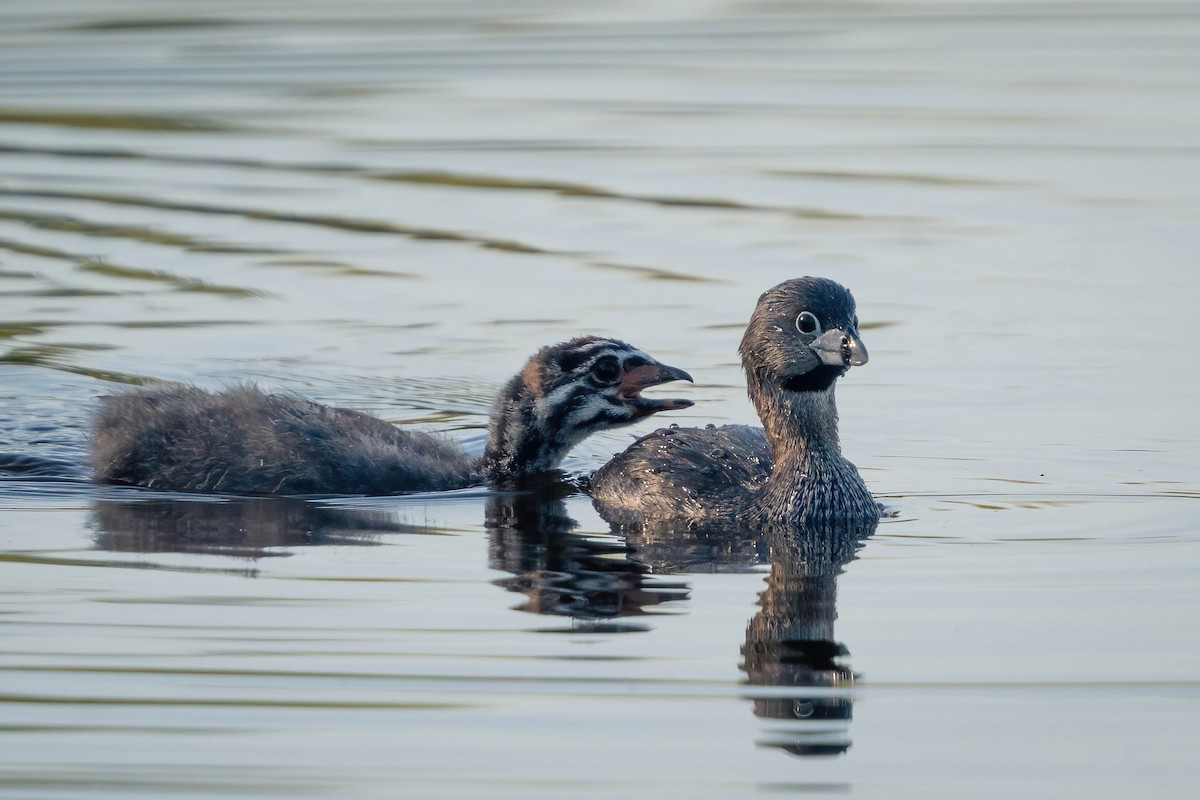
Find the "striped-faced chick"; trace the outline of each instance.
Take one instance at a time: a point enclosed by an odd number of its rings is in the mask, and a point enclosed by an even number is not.
[[[637,348],[618,340],[590,336],[543,348],[532,356],[522,370],[501,390],[491,415],[488,441],[481,467],[488,481],[499,485],[556,468],[574,446],[592,433],[627,425],[661,411],[687,408],[694,404],[687,399],[649,399],[640,394],[646,388],[676,380],[693,380],[685,371],[661,363]]]

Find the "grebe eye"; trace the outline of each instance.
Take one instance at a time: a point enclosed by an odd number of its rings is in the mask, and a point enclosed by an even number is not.
[[[801,333],[806,335],[818,333],[821,329],[820,323],[815,315],[808,311],[803,311],[797,317],[795,323],[797,330]]]
[[[620,367],[617,358],[611,355],[606,355],[596,360],[591,367],[590,372],[592,376],[598,380],[606,383],[614,381],[620,373]]]

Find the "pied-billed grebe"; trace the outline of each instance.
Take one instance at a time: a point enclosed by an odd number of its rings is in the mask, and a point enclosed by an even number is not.
[[[383,420],[356,411],[329,407],[289,394],[267,394],[253,387],[238,387],[216,394],[191,386],[134,391],[105,398],[96,417],[91,446],[96,480],[175,491],[245,494],[382,494],[453,489],[482,484],[509,485],[556,468],[572,447],[592,433],[629,424],[660,411],[687,408],[691,400],[644,398],[642,389],[675,380],[692,380],[686,372],[663,364],[625,342],[597,337],[583,337],[539,350],[499,393],[490,418],[488,442],[482,458],[472,458],[449,440],[425,433],[401,430]]]
[[[760,296],[739,347],[749,395],[766,429],[736,425],[698,429],[660,429],[638,440],[598,471],[591,479],[590,492],[601,514],[611,522],[628,523],[650,520],[679,519],[701,524],[774,525],[809,527],[879,520],[880,510],[853,464],[841,455],[834,391],[836,381],[849,367],[867,363],[867,352],[859,336],[854,298],[846,288],[828,279],[809,277],[785,281]]]

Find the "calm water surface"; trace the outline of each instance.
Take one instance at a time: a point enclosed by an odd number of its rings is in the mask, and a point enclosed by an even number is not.
[[[1195,733],[1200,717],[1200,379],[1200,9],[1191,2],[885,2],[870,4],[743,2],[183,2],[50,0],[0,5],[0,797],[27,798],[667,797],[844,796],[884,798],[1192,796],[1200,782]],[[182,497],[90,485],[85,434],[97,397],[135,383],[184,380],[212,387],[247,379],[447,433],[480,448],[491,395],[536,347],[585,332],[619,336],[696,375],[695,406],[660,423],[754,422],[737,364],[736,342],[760,291],[802,273],[833,276],[855,291],[871,361],[840,384],[843,447],[893,513],[867,541],[832,546],[755,537],[614,536],[583,496],[513,497],[474,491],[400,498],[289,500]],[[584,475],[653,424],[588,440],[565,466]]]

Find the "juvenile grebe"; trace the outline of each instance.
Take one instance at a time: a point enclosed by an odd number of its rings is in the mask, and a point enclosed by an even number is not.
[[[737,425],[699,429],[660,429],[638,440],[593,475],[589,490],[602,517],[617,523],[672,519],[710,525],[815,527],[877,521],[881,512],[854,465],[841,455],[834,391],[836,380],[850,368],[867,363],[867,352],[859,336],[854,299],[847,289],[828,279],[808,277],[786,281],[765,292],[759,299],[739,347],[749,395],[766,429]]]
[[[691,400],[642,398],[642,389],[675,380],[692,380],[685,371],[662,364],[625,342],[597,337],[583,337],[539,350],[499,393],[490,416],[488,441],[482,458],[472,458],[449,440],[428,433],[400,430],[384,420],[356,411],[330,407],[289,394],[267,394],[254,387],[237,387],[215,394],[196,387],[171,387],[135,391],[106,398],[97,413],[91,445],[96,480],[174,491],[243,494],[383,494],[451,489],[483,484],[508,485],[556,468],[573,447],[592,433],[629,424],[660,411],[687,408]]]

